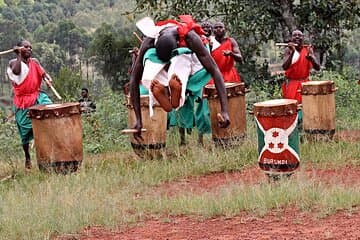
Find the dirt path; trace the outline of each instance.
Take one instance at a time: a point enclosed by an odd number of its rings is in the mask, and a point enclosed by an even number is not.
[[[77,234],[63,236],[58,239],[80,239],[85,240],[112,239],[153,240],[192,239],[226,240],[239,239],[312,239],[316,240],[325,239],[360,239],[360,209],[353,212],[341,212],[322,218],[317,218],[314,214],[302,212],[290,208],[282,210],[274,211],[263,217],[254,217],[245,212],[233,218],[220,217],[204,220],[197,217],[185,216],[173,217],[162,219],[149,219],[133,227],[121,226],[117,229],[111,230],[96,226],[90,227]],[[184,191],[188,191],[200,193],[208,191],[213,191],[222,186],[233,183],[257,184],[268,181],[267,177],[256,167],[252,167],[240,172],[216,173],[198,177],[191,177],[178,181],[163,184],[154,188],[154,193],[172,195]],[[319,181],[330,184],[343,184],[348,187],[359,183],[360,167],[345,167],[338,169],[317,169],[309,167],[300,170],[292,177],[314,181]]]

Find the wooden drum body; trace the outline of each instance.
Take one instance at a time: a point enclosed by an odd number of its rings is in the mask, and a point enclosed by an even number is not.
[[[245,91],[245,83],[225,83],[227,94],[229,116],[231,124],[226,128],[220,128],[218,125],[218,119],[217,114],[221,112],[221,107],[218,95],[214,85],[210,85],[205,87],[205,95],[208,99],[211,120],[212,140],[217,144],[222,144],[235,143],[244,138],[246,133],[246,114]]]
[[[141,134],[144,140],[143,142],[137,142],[131,133],[130,138],[131,145],[135,153],[139,156],[143,158],[150,158],[161,157],[166,144],[167,117],[167,113],[158,105],[153,106],[154,115],[150,118],[149,107],[149,95],[140,95],[140,102],[142,118],[143,128],[147,130]],[[128,118],[128,122],[129,128],[133,128],[136,122],[136,118],[135,113],[130,101],[130,97],[127,95]]]
[[[310,137],[310,139],[315,139],[332,138],[335,133],[335,89],[335,85],[333,81],[310,81],[308,82],[302,83],[302,100],[303,122],[303,128],[305,133],[307,137]]]
[[[298,120],[297,107],[297,100],[281,99],[275,99],[254,104],[253,110],[257,126],[258,137],[259,167],[268,175],[274,176],[284,174],[292,174],[298,167],[300,162],[299,151],[299,135],[297,125]]]
[[[81,164],[83,157],[82,132],[82,126],[79,103],[65,103],[61,104],[37,105],[29,108],[29,115],[32,120],[32,122],[37,160],[38,165],[40,170],[53,171],[59,173],[75,172]]]

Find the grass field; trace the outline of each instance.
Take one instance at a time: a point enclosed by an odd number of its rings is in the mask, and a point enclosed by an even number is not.
[[[99,225],[109,227],[135,223],[150,216],[194,215],[206,218],[217,216],[235,216],[244,211],[257,216],[261,216],[272,210],[291,206],[306,212],[314,212],[321,217],[341,209],[348,211],[358,210],[360,205],[360,184],[345,184],[334,181],[326,182],[316,181],[300,173],[289,179],[275,183],[248,184],[243,182],[224,185],[220,189],[203,192],[180,191],[170,195],[158,190],[164,184],[171,184],[193,176],[201,176],[218,172],[229,173],[257,167],[257,137],[253,116],[247,115],[247,136],[237,147],[225,149],[213,146],[210,135],[205,137],[205,147],[198,147],[196,132],[187,138],[188,144],[184,147],[178,147],[179,137],[175,129],[169,130],[163,159],[145,160],[138,158],[132,151],[127,136],[119,136],[114,129],[124,127],[111,122],[116,118],[109,113],[118,114],[126,110],[116,111],[106,108],[108,101],[98,103],[99,112],[94,115],[94,121],[84,120],[84,160],[80,170],[76,174],[62,175],[41,173],[36,167],[29,173],[24,170],[22,153],[18,142],[16,130],[13,123],[7,123],[1,128],[0,193],[0,239],[50,239],[59,234],[76,232],[88,226]],[[305,140],[300,146],[301,169],[327,169],[360,168],[360,142],[346,142],[342,141],[314,142]],[[354,106],[337,110],[342,114],[337,116],[337,129],[360,129],[359,113],[351,110]],[[94,130],[93,126],[104,126],[103,120],[109,122],[106,129]],[[31,157],[35,159],[34,148]]]

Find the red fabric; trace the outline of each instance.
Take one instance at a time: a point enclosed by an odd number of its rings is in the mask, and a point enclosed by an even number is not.
[[[220,70],[224,79],[224,82],[232,83],[241,82],[241,79],[235,67],[235,61],[233,57],[229,56],[224,56],[223,53],[224,50],[228,50],[232,51],[233,50],[232,45],[230,38],[225,38],[227,39],[223,42],[222,42],[220,46],[211,52],[211,54]],[[211,79],[208,84],[214,84],[214,80],[212,79]]]
[[[28,65],[29,69],[29,72],[27,76],[23,82],[19,85],[15,84],[16,83],[13,84],[14,94],[14,105],[18,108],[24,109],[29,107],[33,105],[35,102],[38,96],[42,79],[42,77],[45,72],[44,71],[36,61],[32,59],[31,58]]]
[[[282,85],[282,90],[283,98],[288,99],[294,99],[298,101],[298,103],[302,103],[301,88],[301,83],[309,81],[309,79],[310,71],[312,67],[312,63],[308,60],[306,58],[306,54],[307,56],[308,52],[306,48],[302,48],[300,52],[300,56],[298,61],[290,66],[285,72],[285,75],[288,80],[288,82],[284,82]]]
[[[156,25],[159,26],[165,25],[169,23],[172,23],[176,25],[179,36],[179,47],[186,47],[185,37],[189,31],[193,30],[200,36],[204,34],[204,32],[199,24],[197,24],[194,20],[191,15],[180,15],[179,18],[181,22],[179,22],[175,20],[165,20],[157,22]]]

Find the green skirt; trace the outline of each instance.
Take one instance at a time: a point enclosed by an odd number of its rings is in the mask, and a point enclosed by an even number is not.
[[[15,118],[18,129],[22,144],[26,144],[30,142],[33,138],[32,124],[31,120],[28,116],[29,109],[19,109],[15,107],[14,108],[15,114]],[[43,104],[51,104],[52,102],[48,96],[44,93],[40,92],[36,101],[34,105]]]

